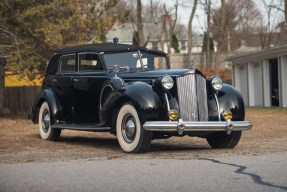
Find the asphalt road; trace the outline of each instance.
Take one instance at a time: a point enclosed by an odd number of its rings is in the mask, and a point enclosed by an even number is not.
[[[75,161],[65,162],[34,163],[16,164],[0,164],[0,192],[29,191],[44,192],[49,191],[54,192],[59,191],[63,192],[84,191],[91,191],[96,192],[103,191],[107,192],[112,191],[123,191],[127,192],[144,191],[168,191],[172,192],[189,191],[236,191],[240,192],[245,191],[259,192],[282,191],[287,191],[287,153],[259,156],[222,157],[211,159],[206,158],[196,159],[166,159],[120,160]]]

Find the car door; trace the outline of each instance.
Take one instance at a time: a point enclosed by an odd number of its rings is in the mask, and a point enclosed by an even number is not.
[[[66,123],[73,123],[74,109],[74,102],[72,88],[72,76],[74,75],[76,67],[76,54],[69,54],[65,55],[62,55],[59,60],[58,69],[57,73],[53,75],[50,75],[46,80],[55,94],[61,106],[62,110]]]
[[[99,123],[99,109],[100,111],[99,105],[100,95],[103,83],[107,80],[107,74],[105,71],[101,60],[99,54],[95,53],[78,53],[78,73],[73,76],[72,81],[73,85],[74,101],[74,105],[75,115],[74,117],[78,123]]]

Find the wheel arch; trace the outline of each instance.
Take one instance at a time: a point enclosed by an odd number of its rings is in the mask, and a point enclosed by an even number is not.
[[[44,89],[39,92],[34,102],[31,113],[31,118],[33,122],[33,123],[37,124],[38,122],[38,116],[39,110],[41,106],[44,102],[46,102],[48,103],[51,115],[51,124],[53,124],[57,121],[55,120],[63,120],[63,116],[61,108],[59,104],[55,95],[52,90],[48,89]]]
[[[149,119],[154,119],[158,118],[161,104],[158,96],[153,90],[151,86],[143,82],[133,82],[135,83],[126,84],[118,88],[113,90],[106,100],[102,107],[101,114],[101,121],[108,122],[114,122],[115,117],[116,117],[119,110],[124,103],[129,102],[134,106],[138,113],[141,122],[144,122]],[[110,126],[114,127],[113,124]]]
[[[218,95],[219,109],[221,113],[225,111],[225,110],[229,110],[232,112],[233,116],[232,120],[239,121],[241,121],[245,119],[245,108],[243,99],[241,95],[237,89],[229,85],[225,84],[224,84],[222,89],[218,92]]]

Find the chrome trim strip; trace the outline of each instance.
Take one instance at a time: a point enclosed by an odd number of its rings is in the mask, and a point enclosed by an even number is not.
[[[170,106],[168,98],[167,93],[164,93],[165,98],[167,105],[167,110],[169,113],[170,109]]]
[[[111,129],[111,127],[98,127],[95,125],[85,125],[69,124],[55,124],[50,126],[52,127],[50,128],[57,129],[67,129],[74,130],[91,131],[110,131]]]
[[[217,107],[218,115],[218,120],[221,121],[220,111],[218,98],[215,92],[213,95],[215,99]]]
[[[210,132],[219,131],[225,131],[229,130],[228,127],[230,125],[230,121],[229,123],[224,121],[218,122],[211,122],[213,121],[207,122],[192,122],[188,121],[188,122],[168,121],[147,121],[143,126],[144,129],[148,131],[177,131],[179,130],[178,126],[181,125],[180,129],[181,128],[184,127],[184,131],[212,131]],[[252,123],[249,121],[234,121],[232,122],[233,128],[232,126],[232,131],[239,131],[250,130],[252,127]]]

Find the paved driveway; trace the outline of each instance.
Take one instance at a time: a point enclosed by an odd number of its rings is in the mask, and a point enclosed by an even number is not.
[[[186,191],[236,191],[240,192],[245,191],[259,192],[282,191],[287,191],[287,153],[283,153],[272,155],[227,157],[211,158],[189,159],[166,159],[110,160],[98,160],[88,161],[84,160],[65,162],[51,162],[15,164],[0,164],[0,192],[27,191],[31,192],[35,191],[52,192],[59,191],[63,192],[84,191],[92,191],[96,192],[103,191],[107,192],[112,191],[123,191],[127,192],[144,191],[168,191],[173,192]]]

